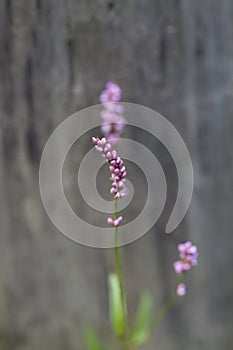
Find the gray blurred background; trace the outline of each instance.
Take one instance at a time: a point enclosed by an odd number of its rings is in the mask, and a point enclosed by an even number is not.
[[[233,168],[233,2],[229,0],[62,0],[0,0],[0,189],[1,193],[0,210],[1,233],[0,250],[0,350],[44,350],[84,349],[82,334],[85,325],[91,324],[113,349],[108,321],[106,276],[113,267],[113,251],[88,248],[71,241],[58,232],[47,216],[41,202],[38,185],[38,168],[43,147],[54,128],[69,115],[85,107],[98,103],[98,97],[106,82],[111,80],[119,84],[123,91],[123,100],[151,107],[167,117],[180,132],[190,152],[194,166],[195,186],[191,205],[185,219],[172,236],[164,234],[164,226],[174,201],[169,199],[161,220],[146,236],[124,248],[128,293],[130,297],[130,314],[134,314],[141,289],[148,289],[155,298],[155,311],[173,289],[175,279],[172,263],[176,257],[176,246],[179,241],[190,239],[199,247],[200,255],[199,266],[191,271],[188,277],[188,294],[159,326],[145,349],[184,350],[231,350],[233,342],[233,192],[232,184]],[[166,169],[172,198],[177,186],[173,162],[158,145],[156,154]],[[85,143],[74,158],[83,159]],[[79,207],[77,196],[70,199]]]

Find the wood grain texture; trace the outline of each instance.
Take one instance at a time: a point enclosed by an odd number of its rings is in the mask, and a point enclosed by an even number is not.
[[[189,213],[174,235],[167,237],[162,231],[173,201],[168,201],[164,217],[145,237],[124,248],[130,298],[130,309],[132,314],[140,291],[144,284],[156,298],[156,308],[173,287],[174,275],[171,264],[176,255],[176,243],[190,237],[200,248],[200,265],[189,275],[189,294],[160,326],[146,349],[231,350],[233,341],[232,327],[233,321],[233,282],[232,278],[233,210],[232,182],[233,174],[233,102],[233,49],[232,45],[233,27],[233,3],[229,0],[144,0],[95,0],[1,0],[0,5],[0,140],[0,194],[1,249],[0,262],[0,349],[5,350],[40,350],[83,349],[82,331],[87,322],[95,326],[104,337],[109,331],[108,321],[106,276],[112,265],[112,252],[83,247],[66,239],[53,227],[42,206],[38,185],[38,170],[41,153],[48,137],[55,127],[71,113],[98,102],[99,93],[108,79],[115,81],[122,87],[124,100],[154,108],[168,118],[180,132],[190,151],[194,166],[195,188]],[[171,191],[175,187],[172,162],[158,149],[158,156],[165,164]],[[86,150],[83,146],[76,158],[81,159]]]

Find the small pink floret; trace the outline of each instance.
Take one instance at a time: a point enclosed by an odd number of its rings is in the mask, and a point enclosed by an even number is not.
[[[114,221],[110,216],[107,220],[108,224],[112,225]]]
[[[111,226],[117,227],[119,226],[123,219],[123,218],[124,217],[120,216],[114,220],[113,218],[109,217],[107,220],[108,224],[113,225]]]
[[[178,296],[184,296],[186,293],[186,285],[184,283],[180,283],[179,285],[178,283],[177,289],[176,291]]]

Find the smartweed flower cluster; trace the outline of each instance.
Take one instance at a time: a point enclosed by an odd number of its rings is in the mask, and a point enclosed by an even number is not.
[[[92,142],[95,144],[95,148],[99,151],[109,164],[109,169],[111,173],[111,178],[112,183],[111,187],[110,192],[114,198],[116,200],[125,196],[126,194],[125,186],[126,178],[126,169],[123,160],[118,156],[116,151],[112,149],[111,144],[104,138],[100,139],[97,137],[92,137]],[[122,222],[123,218],[122,216],[113,218],[109,217],[107,221],[111,226],[117,227]]]
[[[191,269],[192,266],[196,266],[197,264],[198,253],[197,248],[196,246],[191,243],[193,242],[188,241],[186,242],[178,245],[178,248],[180,260],[177,261],[173,264],[175,272],[180,276],[181,276],[186,272]],[[177,287],[177,295],[182,296],[186,294],[186,285],[183,283],[179,283]]]
[[[104,138],[100,139],[93,136],[92,140],[95,145],[95,148],[100,152],[101,152],[103,157],[108,161],[109,165],[109,169],[111,173],[112,186],[111,187],[110,192],[113,196],[115,199],[124,197],[126,194],[125,190],[126,174],[126,168],[125,168],[123,160],[118,156],[116,151],[111,149],[113,148],[112,147],[110,143]]]

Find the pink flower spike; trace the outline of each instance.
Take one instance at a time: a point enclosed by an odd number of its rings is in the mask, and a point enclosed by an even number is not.
[[[181,284],[178,284],[176,292],[178,296],[184,296],[186,293],[186,285],[183,283],[179,283]]]
[[[125,187],[126,177],[126,173],[124,163],[122,159],[120,158],[115,150],[112,150],[112,148],[111,144],[107,142],[106,138],[98,139],[100,138],[92,137],[92,140],[95,145],[96,150],[102,153],[102,156],[105,158],[109,165],[109,169],[111,173],[111,177],[110,178],[112,181],[112,185],[110,191],[114,198],[120,198],[126,195],[128,192]]]

